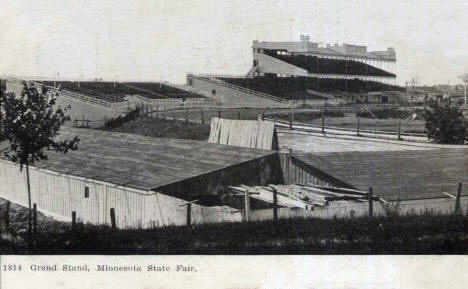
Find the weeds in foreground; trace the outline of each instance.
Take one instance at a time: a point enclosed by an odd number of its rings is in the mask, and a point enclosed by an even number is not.
[[[74,230],[67,224],[56,226],[51,229],[41,230],[37,233],[35,244],[31,247],[13,241],[1,244],[2,253],[27,254],[463,254],[468,253],[468,217],[459,215],[446,216],[428,212],[423,215],[410,215],[400,216],[396,214],[371,218],[366,217],[323,219],[280,219],[276,221],[267,221],[243,223],[231,223],[196,225],[189,228],[173,226],[149,229],[113,230],[107,226],[81,225]],[[20,238],[23,233],[19,233]]]

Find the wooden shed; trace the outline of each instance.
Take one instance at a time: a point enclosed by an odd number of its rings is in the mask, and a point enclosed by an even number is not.
[[[48,154],[48,160],[36,163],[30,170],[32,195],[32,202],[37,204],[38,210],[62,220],[70,220],[73,211],[81,221],[96,224],[110,224],[109,210],[114,207],[118,227],[148,227],[172,224],[183,225],[186,221],[185,208],[179,205],[194,197],[221,195],[228,185],[245,184],[262,185],[281,182],[281,172],[277,152],[257,149],[243,148],[197,141],[147,137],[135,135],[92,130],[67,129],[61,133],[60,138],[70,139],[77,134],[81,139],[78,150],[69,152],[65,155],[52,152]],[[0,196],[13,202],[27,206],[27,193],[25,171],[20,172],[19,166],[3,158],[0,162]],[[226,211],[230,209],[217,203],[206,206],[202,205],[193,205],[194,222],[209,222],[211,217],[220,221],[226,218],[241,218]],[[8,143],[0,143],[0,155],[8,148]]]

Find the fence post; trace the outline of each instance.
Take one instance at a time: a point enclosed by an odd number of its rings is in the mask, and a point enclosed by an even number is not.
[[[76,228],[76,211],[72,211],[72,230],[74,231]]]
[[[110,212],[111,224],[112,229],[116,229],[116,223],[115,212],[114,208],[110,208]]]
[[[291,107],[290,120],[290,129],[294,128],[293,127],[294,117],[294,99],[291,103]]]
[[[373,217],[373,190],[371,186],[369,189],[368,197],[369,205],[369,217]]]
[[[398,129],[397,134],[398,140],[401,140],[401,120],[399,120],[398,125]]]
[[[189,228],[191,225],[191,205],[192,205],[190,202],[188,205],[187,203],[186,210],[187,215],[186,218],[186,224]]]
[[[204,117],[203,112],[203,108],[200,109],[201,113],[201,123],[204,124]]]
[[[5,215],[5,225],[7,230],[9,229],[10,223],[10,210],[11,202],[9,201],[7,201]]]
[[[250,219],[250,195],[248,190],[245,190],[244,195],[244,221],[248,222]]]
[[[461,212],[461,206],[460,201],[462,189],[462,184],[461,181],[458,185],[456,200],[455,209],[455,213],[457,214]]]
[[[360,120],[358,116],[357,121],[357,136],[361,135],[360,134]]]
[[[188,122],[189,116],[189,110],[187,107],[186,112],[186,122]]]
[[[276,189],[273,189],[273,220],[278,220],[278,204],[277,193]]]
[[[35,202],[33,205],[33,234],[35,237],[37,230],[37,205]]]
[[[321,129],[322,133],[325,133],[325,106],[322,110],[322,114],[321,125]]]

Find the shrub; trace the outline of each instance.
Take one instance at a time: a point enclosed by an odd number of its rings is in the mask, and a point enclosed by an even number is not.
[[[428,108],[424,113],[424,118],[426,122],[425,126],[428,139],[434,140],[435,142],[443,144],[463,144],[467,138],[467,122],[464,118],[463,114],[459,107],[451,104],[449,101],[440,103],[435,101],[428,102]]]
[[[140,108],[136,108],[135,110],[131,111],[123,116],[119,116],[116,118],[111,119],[106,122],[105,127],[110,129],[119,127],[121,126],[125,123],[133,120],[139,117],[140,115]]]

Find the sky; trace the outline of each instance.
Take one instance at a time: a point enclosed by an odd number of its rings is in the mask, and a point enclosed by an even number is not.
[[[397,83],[402,84],[417,76],[419,85],[452,84],[461,83],[459,75],[468,71],[468,1],[357,1],[328,1],[232,0],[155,1],[51,0],[24,0],[20,1],[0,0],[0,74],[52,77],[82,79],[96,78],[126,80],[164,80],[185,84],[186,72],[203,73],[246,74],[252,63],[251,41],[282,41],[299,40],[300,34],[309,35],[311,40],[325,45],[329,43],[345,43],[368,46],[368,50],[383,50],[393,46],[397,54]]]

